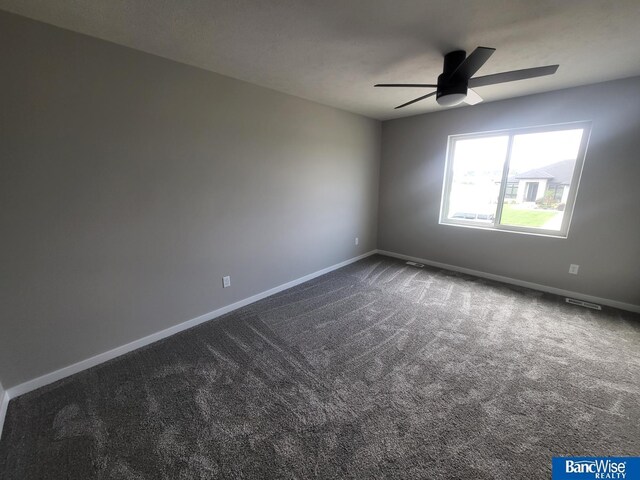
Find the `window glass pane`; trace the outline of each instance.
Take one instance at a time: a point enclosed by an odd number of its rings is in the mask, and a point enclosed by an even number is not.
[[[573,187],[571,183],[583,134],[583,129],[573,129],[540,133],[520,134],[514,136],[509,166],[507,185],[514,185],[510,195],[505,194],[500,224],[557,231],[561,230],[562,222],[568,196]]]
[[[454,144],[452,168],[452,177],[449,195],[448,210],[445,214],[448,219],[469,221],[484,224],[494,224],[501,180],[508,147],[508,135],[501,136],[485,137],[456,140]]]

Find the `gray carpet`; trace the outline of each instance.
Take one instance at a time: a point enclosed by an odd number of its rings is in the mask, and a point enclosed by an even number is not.
[[[548,479],[553,455],[640,455],[640,316],[611,309],[599,312],[568,305],[554,296],[435,269],[417,269],[390,258],[375,256],[281,293],[221,318],[11,401],[0,447],[1,479],[175,479],[252,478]]]

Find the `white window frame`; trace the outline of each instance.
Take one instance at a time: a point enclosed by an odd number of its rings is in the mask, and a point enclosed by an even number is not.
[[[576,200],[585,157],[591,131],[591,121],[586,121],[499,130],[476,133],[449,135],[448,142],[442,193],[439,223],[443,225],[458,226],[498,231],[519,233],[567,238]],[[550,230],[532,227],[505,225],[500,224],[508,176],[514,136],[524,134],[551,132],[576,129],[584,129],[571,181],[569,195],[567,199],[560,230]],[[495,217],[493,223],[484,224],[471,220],[446,218],[449,210],[449,199],[453,177],[453,161],[455,153],[455,145],[457,141],[468,139],[509,135],[506,156],[504,163]]]

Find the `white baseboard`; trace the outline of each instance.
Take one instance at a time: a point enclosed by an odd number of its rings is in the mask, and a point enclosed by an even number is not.
[[[435,267],[467,274],[492,280],[524,287],[565,297],[569,297],[633,312],[640,313],[640,305],[636,305],[594,296],[566,290],[535,283],[512,278],[448,264],[433,261],[426,259],[378,249],[376,253],[404,260],[412,261]]]
[[[9,400],[90,368],[180,332],[270,296],[367,257],[377,252],[373,250],[362,255],[347,260],[291,281],[234,303],[150,335],[76,363],[7,389],[6,393]]]
[[[6,415],[9,401],[10,397],[9,398],[8,392],[4,392],[1,396],[0,401],[0,437],[1,439],[4,422]]]

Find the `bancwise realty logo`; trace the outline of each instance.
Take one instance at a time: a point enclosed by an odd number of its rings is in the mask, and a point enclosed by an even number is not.
[[[634,480],[640,480],[640,457],[554,457],[552,460],[552,480],[593,480],[597,479]]]

